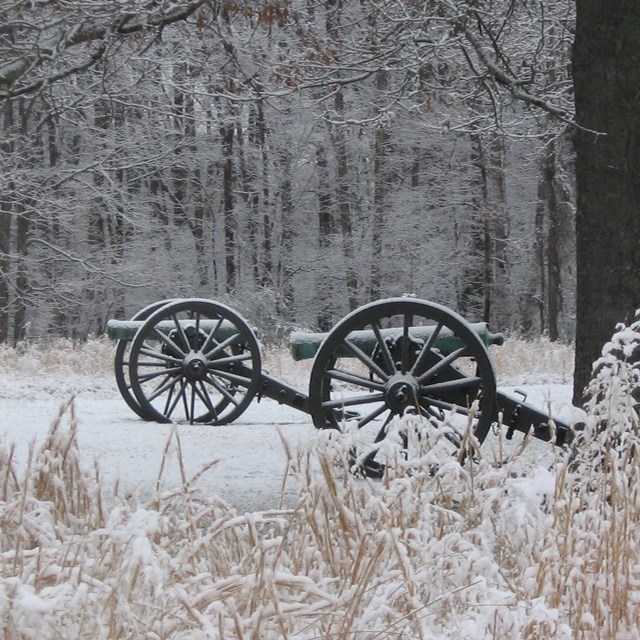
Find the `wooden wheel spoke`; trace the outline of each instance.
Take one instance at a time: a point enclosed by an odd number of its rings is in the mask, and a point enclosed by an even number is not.
[[[187,352],[191,350],[190,346],[190,342],[184,330],[184,328],[180,322],[176,314],[175,313],[170,315],[177,329],[179,337]]]
[[[371,394],[329,400],[322,402],[322,407],[326,409],[331,409],[350,406],[355,406],[365,404],[370,404],[380,402],[384,403],[384,395],[381,393],[369,393]],[[383,409],[387,409],[386,405],[383,404]]]
[[[427,413],[430,416],[441,422],[444,421],[446,416],[441,408],[437,408],[430,405],[424,406],[424,404],[420,404],[421,409]]]
[[[425,396],[421,396],[419,400],[421,407],[427,409],[430,407],[435,407],[443,410],[457,413],[463,415],[469,415],[471,412],[471,408],[463,406],[436,398]],[[479,417],[483,414],[479,409],[478,411],[474,412],[474,416]]]
[[[139,374],[139,382],[144,383],[149,381],[160,376],[167,375],[171,377],[175,377],[181,370],[181,367],[174,367],[172,368],[163,368],[154,372],[151,372],[143,374]]]
[[[423,383],[435,375],[444,368],[450,365],[459,358],[469,355],[469,349],[467,345],[464,345],[447,356],[443,358],[437,363],[424,373],[418,377],[418,382],[422,384]]]
[[[212,386],[231,403],[235,405],[235,406],[239,406],[240,402],[228,389],[212,376],[206,376],[205,380]]]
[[[385,412],[389,410],[388,406],[384,404],[376,408],[372,411],[366,415],[361,417],[356,424],[360,430]],[[386,425],[390,418],[390,416],[385,423]]]
[[[443,323],[439,322],[427,340],[423,345],[417,358],[410,371],[411,374],[416,375],[418,374],[420,370],[438,337],[443,327]]]
[[[208,411],[215,416],[217,412],[216,408],[214,407],[208,392],[203,382],[198,380],[198,384],[193,386],[196,392],[202,401],[205,405]]]
[[[377,374],[384,381],[388,380],[389,375],[385,372],[363,351],[357,346],[351,342],[345,339],[343,343],[346,348],[350,352],[358,359],[369,368],[369,370]]]
[[[401,373],[403,374],[407,373],[409,366],[409,347],[410,345],[409,330],[413,323],[413,315],[405,312],[403,319],[402,348],[401,346]]]
[[[252,380],[248,377],[226,371],[217,369],[211,369],[210,367],[209,371],[212,376],[218,377],[233,383],[236,383],[244,387],[248,387]]]
[[[170,389],[166,399],[163,414],[166,415],[170,416],[169,408],[170,408],[175,386]]]
[[[191,388],[190,409],[190,417],[189,421],[192,425],[195,418],[195,414],[196,396],[197,395],[195,382],[190,383]]]
[[[148,401],[151,402],[171,388],[175,386],[175,385],[181,378],[179,377],[167,375],[167,379],[162,382],[149,394],[147,396]]]
[[[175,385],[171,390],[169,396],[165,405],[165,410],[164,414],[167,419],[170,419],[172,414],[180,400],[182,396],[183,389],[183,385],[181,383],[180,390],[175,394]]]
[[[375,391],[384,391],[384,385],[378,382],[354,373],[335,368],[327,371],[327,376],[332,379],[366,388]]]
[[[378,432],[373,442],[376,444],[383,441],[387,434],[387,428],[392,419],[395,414],[393,411],[390,411],[389,414]],[[381,412],[375,417],[377,418],[383,412]]]
[[[247,353],[248,354],[242,354],[222,357],[213,359],[208,362],[208,366],[209,370],[215,370],[217,371],[218,367],[229,364],[250,361],[252,358],[251,354]]]
[[[476,396],[482,384],[482,379],[476,376],[466,376],[458,379],[424,385],[420,387],[420,394],[430,396],[433,394],[445,393],[449,391],[459,391],[468,388],[471,392],[476,391],[470,395]]]
[[[183,361],[179,360],[174,363],[166,363],[175,365],[171,367],[165,367],[159,362],[151,362],[145,361],[139,362],[135,365],[137,369],[146,368],[159,368],[159,367],[163,370],[176,369],[180,369],[182,366],[182,362]]]
[[[215,334],[218,332],[223,322],[223,317],[219,317],[215,325],[206,337],[205,341],[200,349],[202,353],[206,354],[214,339]]]
[[[223,350],[227,347],[233,344],[237,344],[240,333],[238,332],[228,338],[221,343],[217,343],[215,347],[211,350],[205,352],[203,349],[203,354],[207,359],[212,359],[215,354]]]
[[[197,337],[200,333],[200,328],[201,314],[198,312],[196,312],[194,317],[195,321],[195,334]]]
[[[189,410],[189,406],[187,397],[187,393],[186,393],[188,385],[184,380],[180,380],[180,387],[179,396],[182,400],[182,404],[185,418],[187,423],[191,423]]]
[[[171,338],[161,331],[154,328],[154,333],[157,338],[165,344],[175,353],[180,354],[183,358],[188,353],[178,346]]]
[[[171,364],[181,364],[182,360],[178,358],[172,356],[168,354],[165,354],[150,347],[146,347],[140,348],[140,354],[145,356],[150,357],[163,362]],[[138,363],[138,366],[140,366],[144,363]]]
[[[382,335],[379,321],[377,319],[369,325],[372,327],[378,345],[382,354],[384,362],[388,369],[390,374],[395,371],[395,364],[387,343]]]

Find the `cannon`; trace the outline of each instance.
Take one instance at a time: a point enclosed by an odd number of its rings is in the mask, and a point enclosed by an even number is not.
[[[236,420],[255,398],[267,397],[309,414],[316,429],[351,430],[368,436],[364,453],[354,453],[354,467],[369,476],[381,476],[385,465],[376,459],[395,418],[410,415],[445,435],[448,441],[460,449],[471,434],[480,445],[494,424],[506,425],[508,439],[517,431],[563,447],[573,439],[572,427],[525,402],[499,391],[487,346],[503,344],[503,335],[490,332],[485,323],[468,324],[460,315],[439,304],[414,298],[391,298],[367,304],[347,315],[326,334],[295,332],[290,337],[293,359],[314,358],[307,393],[269,375],[262,367],[259,342],[255,331],[234,309],[212,300],[196,299],[165,300],[145,308],[128,321],[111,320],[107,326],[108,336],[118,341],[115,357],[115,371],[118,387],[127,404],[144,420],[222,425]],[[409,448],[408,435],[402,435],[402,446]]]

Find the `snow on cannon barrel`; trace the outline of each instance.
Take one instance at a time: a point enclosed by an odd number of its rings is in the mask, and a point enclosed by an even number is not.
[[[180,326],[188,338],[202,332],[206,334],[212,332],[218,340],[223,341],[235,334],[236,328],[231,322],[217,319],[213,320],[203,319],[199,321],[192,319],[181,319]],[[138,330],[145,323],[141,320],[122,320],[110,319],[107,324],[107,335],[112,340],[118,340],[133,341]],[[148,339],[159,340],[157,332],[161,332],[165,337],[176,333],[179,329],[172,320],[164,320],[156,324],[154,330]]]
[[[327,333],[306,332],[298,331],[290,334],[290,343],[292,358],[297,361],[314,358],[320,346],[327,336]],[[448,355],[454,352],[463,345],[462,340],[447,327],[442,327],[433,345],[442,355]],[[360,330],[351,332],[348,340],[369,356],[373,355],[379,342],[373,330]],[[504,344],[504,335],[500,333],[492,333],[484,322],[468,324],[486,346]],[[427,342],[435,330],[437,325],[410,327],[408,334],[410,339],[416,344],[423,344]],[[396,328],[380,329],[380,334],[384,340],[390,343],[398,339],[403,330]],[[353,355],[348,349],[341,347],[336,350],[335,356],[348,357]]]

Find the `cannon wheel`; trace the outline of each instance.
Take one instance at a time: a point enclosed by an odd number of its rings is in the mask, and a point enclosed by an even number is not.
[[[132,390],[129,372],[129,355],[132,342],[129,340],[119,340],[116,347],[114,359],[114,366],[116,382],[121,395],[129,407],[142,419],[147,421],[154,420],[141,407]],[[136,313],[130,320],[141,321],[145,320],[154,312],[169,303],[177,301],[174,298],[156,302],[144,308]]]
[[[153,420],[160,422],[223,424],[233,421],[242,414],[256,394],[261,376],[261,359],[259,346],[255,334],[243,318],[227,306],[207,300],[197,299],[184,299],[165,305],[151,314],[137,332],[132,343],[129,358],[129,373],[132,389],[142,411]],[[157,330],[161,322],[165,331]]]
[[[478,442],[483,441],[495,419],[496,401],[495,375],[487,350],[482,341],[462,317],[443,306],[412,298],[394,298],[369,304],[351,313],[336,325],[323,342],[315,357],[310,379],[310,412],[316,428],[353,429],[356,444],[352,450],[352,469],[371,477],[381,477],[389,457],[389,437],[391,433],[403,458],[422,456],[429,451],[449,451],[459,454],[470,428]],[[437,348],[436,339],[449,331],[458,339],[458,346],[450,353],[444,354]],[[352,332],[369,331],[372,338],[370,347],[357,346],[350,338]],[[411,326],[430,326],[431,336],[427,339],[412,338]],[[401,416],[407,416],[406,420],[393,420]],[[340,357],[348,352],[353,357]]]

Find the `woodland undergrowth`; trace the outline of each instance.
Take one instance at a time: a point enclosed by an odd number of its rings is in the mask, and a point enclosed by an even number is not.
[[[634,639],[640,637],[640,506],[638,466],[640,427],[635,396],[639,381],[635,363],[640,347],[640,323],[618,329],[596,366],[587,404],[587,418],[574,446],[549,467],[534,464],[518,451],[498,467],[477,448],[472,462],[438,456],[427,444],[418,459],[389,466],[382,481],[360,479],[349,473],[349,437],[321,431],[305,447],[295,449],[283,441],[290,465],[285,482],[295,482],[298,490],[295,508],[243,513],[198,489],[198,477],[182,477],[181,485],[142,504],[134,495],[118,494],[107,502],[103,497],[99,466],[86,464],[77,443],[77,422],[72,401],[62,406],[45,442],[32,448],[27,467],[17,468],[10,443],[0,443],[0,635],[8,640],[28,638],[263,639],[461,639]],[[159,467],[162,471],[169,456],[180,458],[180,431],[174,428]],[[531,349],[552,348],[532,342]]]

